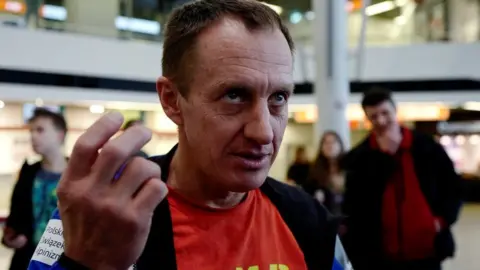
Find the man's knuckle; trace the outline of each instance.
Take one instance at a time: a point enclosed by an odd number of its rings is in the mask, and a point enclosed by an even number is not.
[[[76,190],[72,187],[71,186],[64,183],[60,182],[58,186],[57,185],[56,193],[58,200],[63,201],[68,201],[75,200],[77,196],[76,194],[78,194],[78,190]]]
[[[145,164],[145,166],[144,164],[146,170],[148,170],[148,171],[152,177],[156,177],[160,178],[161,174],[161,169],[159,165],[151,161],[143,159],[145,160],[143,160]]]
[[[150,180],[148,183],[148,187],[152,192],[150,193],[155,194],[151,196],[156,196],[160,197],[160,195],[162,192],[163,187],[161,181],[157,180]]]
[[[160,175],[160,169],[159,165],[153,162],[142,157],[134,157],[131,161],[133,166],[131,166],[140,172],[145,172],[144,174],[151,176],[159,177]]]
[[[102,149],[101,154],[101,155],[106,157],[109,158],[123,158],[127,157],[129,153],[127,153],[129,152],[125,149],[126,148],[116,144],[108,144]]]
[[[130,159],[128,166],[131,167],[136,170],[142,170],[142,167],[143,169],[145,159],[144,159],[140,157],[132,157],[134,158]]]
[[[123,216],[123,221],[125,225],[126,226],[132,230],[134,230],[142,225],[140,221],[135,214],[133,214],[126,212]]]
[[[68,195],[69,192],[67,188],[62,185],[59,185],[56,192],[58,200],[63,200],[61,201],[68,199],[69,196]]]
[[[143,139],[149,139],[152,137],[152,133],[151,129],[148,128],[144,126],[136,126],[131,128],[132,132],[135,132],[133,133],[138,134],[138,138]]]
[[[94,149],[95,146],[88,137],[84,134],[79,137],[74,145],[73,152],[74,153],[82,154],[85,153],[92,151],[94,151],[97,149]]]

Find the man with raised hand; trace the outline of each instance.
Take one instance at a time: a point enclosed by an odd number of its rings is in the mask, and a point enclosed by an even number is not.
[[[143,126],[132,127],[114,139],[109,140],[122,126],[122,117],[115,113],[104,116],[79,138],[74,148],[71,160],[59,186],[59,215],[55,214],[31,262],[30,269],[77,269],[124,270],[128,268],[173,270],[198,269],[221,270],[287,270],[312,269],[319,270],[342,269],[345,262],[340,263],[333,258],[346,258],[335,251],[337,223],[320,204],[302,191],[267,177],[278,152],[288,120],[288,102],[293,90],[293,44],[291,36],[279,16],[268,7],[255,0],[199,0],[183,6],[173,12],[166,27],[163,55],[163,77],[158,79],[157,88],[161,104],[167,116],[179,127],[179,143],[166,155],[146,159],[134,156],[150,138],[150,132]]]

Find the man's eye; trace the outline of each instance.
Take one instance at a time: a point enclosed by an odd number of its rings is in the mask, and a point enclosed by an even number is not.
[[[230,92],[226,94],[226,97],[232,100],[238,99],[239,97],[238,93],[234,92]]]
[[[224,97],[227,101],[238,102],[242,102],[244,98],[244,95],[240,89],[231,89],[233,90],[229,90],[224,96]]]
[[[280,93],[276,93],[271,96],[271,102],[275,105],[282,105],[286,103],[288,99],[288,94],[283,92],[278,92]]]

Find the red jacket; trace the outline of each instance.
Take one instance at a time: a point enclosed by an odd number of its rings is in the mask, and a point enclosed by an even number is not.
[[[436,222],[444,223],[438,218],[434,216],[421,190],[414,167],[412,155],[410,150],[412,143],[412,134],[410,130],[402,127],[403,138],[398,151],[393,155],[396,162],[396,169],[390,180],[387,182],[383,196],[382,215],[382,225],[383,245],[386,256],[394,260],[406,261],[423,259],[433,257],[435,252],[434,243],[437,232]],[[375,134],[370,137],[371,148],[379,149]]]

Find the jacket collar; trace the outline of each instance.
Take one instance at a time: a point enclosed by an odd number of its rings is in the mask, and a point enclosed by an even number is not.
[[[178,142],[167,154],[163,155],[150,157],[149,159],[159,165],[161,169],[161,181],[166,182],[168,178],[169,174],[170,166],[171,163],[175,153],[178,147]]]

